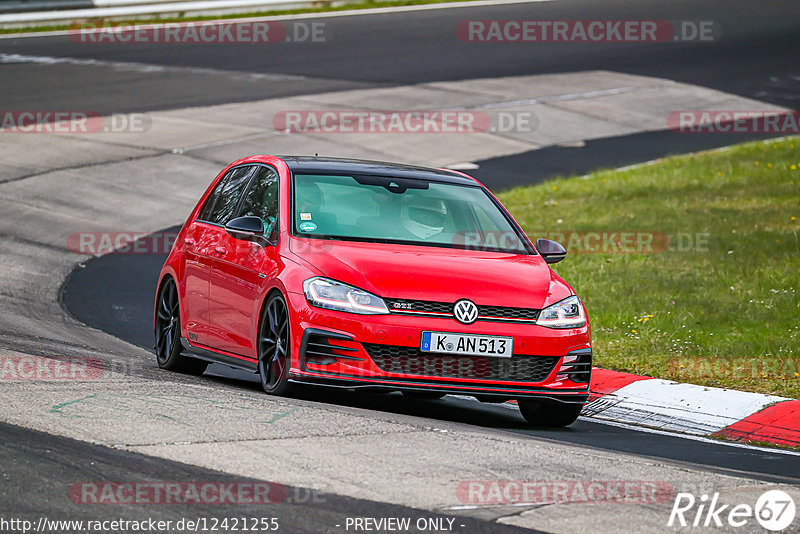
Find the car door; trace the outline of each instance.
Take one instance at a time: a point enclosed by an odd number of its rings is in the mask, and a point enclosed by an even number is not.
[[[221,229],[221,221],[226,221],[234,213],[243,192],[254,169],[254,166],[242,166],[229,170],[218,183],[207,199],[196,220],[192,222],[185,235],[183,243],[185,261],[184,318],[189,341],[195,345],[209,345],[209,330],[211,323],[209,317],[210,282],[211,272]]]
[[[216,349],[254,359],[258,357],[254,342],[258,325],[259,305],[263,287],[277,274],[278,262],[277,249],[263,240],[249,240],[234,237],[227,233],[220,235],[216,245],[218,250],[213,263],[210,286],[210,300],[211,342]],[[279,190],[278,173],[272,166],[262,165],[256,171],[236,216],[259,216],[265,224],[264,238],[273,243],[277,240]]]

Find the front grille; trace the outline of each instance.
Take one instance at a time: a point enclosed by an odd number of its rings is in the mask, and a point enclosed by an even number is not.
[[[538,319],[540,310],[536,309],[518,308],[494,306],[479,306],[479,316],[499,317],[506,319],[522,319],[534,321]]]
[[[400,299],[384,299],[391,313],[406,314],[423,314],[434,313],[453,318],[454,303]],[[532,308],[521,308],[479,305],[479,320],[513,321],[535,322],[538,318],[540,310]]]
[[[390,311],[399,313],[406,312],[415,312],[438,313],[452,315],[454,304],[448,303],[430,301],[395,299],[385,299],[385,300]]]
[[[363,344],[368,354],[379,368],[384,372],[423,376],[507,381],[518,382],[541,382],[549,376],[559,359],[559,357],[515,355],[510,358],[496,358],[477,356],[450,355],[425,353],[414,347],[410,347],[376,344]]]

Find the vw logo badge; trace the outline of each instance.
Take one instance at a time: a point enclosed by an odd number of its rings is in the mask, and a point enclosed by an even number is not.
[[[476,321],[478,317],[478,308],[471,300],[463,299],[456,302],[453,310],[455,318],[460,322],[464,324],[470,324]]]

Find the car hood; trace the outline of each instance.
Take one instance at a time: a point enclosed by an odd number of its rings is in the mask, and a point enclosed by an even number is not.
[[[574,294],[568,284],[552,271],[539,255],[521,255],[423,246],[397,245],[309,239],[293,239],[290,248],[294,255],[309,263],[325,276],[361,288],[385,298],[452,302],[466,297],[478,304],[515,307],[541,308]]]

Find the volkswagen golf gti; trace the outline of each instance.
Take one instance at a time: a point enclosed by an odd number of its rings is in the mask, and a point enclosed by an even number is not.
[[[377,162],[315,157],[282,157],[259,155],[235,161],[215,178],[182,227],[159,276],[154,314],[155,350],[160,368],[201,375],[212,361],[258,374],[265,392],[284,396],[295,383],[309,383],[354,389],[397,391],[409,396],[436,399],[447,394],[470,395],[484,402],[517,401],[523,417],[536,426],[566,426],[576,420],[588,396],[592,357],[590,327],[585,308],[574,290],[547,265],[564,259],[566,250],[556,242],[540,239],[534,244],[490,191],[474,179],[460,172]]]

